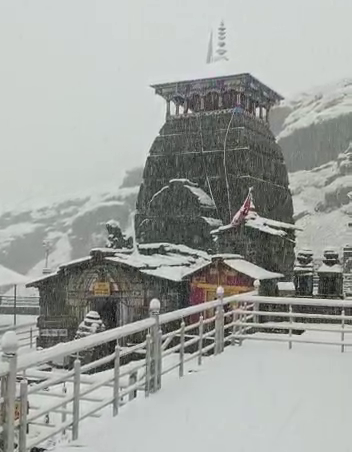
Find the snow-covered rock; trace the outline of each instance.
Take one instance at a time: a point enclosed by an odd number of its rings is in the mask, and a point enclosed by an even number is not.
[[[340,81],[305,92],[286,100],[272,111],[271,120],[272,128],[282,148],[289,171],[294,171],[314,168],[337,158],[338,154],[344,151],[352,138],[351,134],[352,124],[352,79],[345,79]]]
[[[340,252],[345,245],[352,243],[352,234],[349,230],[348,224],[352,221],[352,201],[351,197],[352,187],[351,147],[344,154],[340,154],[337,159],[312,170],[295,172],[290,174],[290,186],[293,196],[296,223],[303,231],[297,233],[298,248],[312,248],[317,258],[321,257],[326,246],[337,248]]]

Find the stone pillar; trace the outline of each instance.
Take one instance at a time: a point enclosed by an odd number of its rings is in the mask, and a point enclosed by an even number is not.
[[[180,107],[179,103],[176,103],[176,116],[179,116],[179,111]]]
[[[204,96],[201,96],[200,101],[200,110],[203,111],[204,111],[205,107]]]
[[[188,99],[185,99],[184,104],[184,114],[185,116],[188,112]]]
[[[261,105],[259,108],[259,113],[260,119],[263,119],[263,108]]]
[[[171,107],[170,102],[171,104],[170,100],[167,100],[166,103],[166,119],[168,119],[170,117],[171,113]]]
[[[249,96],[246,96],[245,101],[245,108],[248,112],[252,112],[250,110],[251,103],[251,100]]]
[[[241,93],[237,93],[236,100],[236,104],[237,106],[241,106]]]
[[[218,103],[219,109],[223,108],[223,98],[222,94],[219,94],[219,101]]]
[[[266,109],[266,115],[265,119],[268,124],[269,122],[270,106],[268,105]]]
[[[252,112],[255,117],[256,117],[256,109],[257,105],[255,101],[253,101],[252,106]]]

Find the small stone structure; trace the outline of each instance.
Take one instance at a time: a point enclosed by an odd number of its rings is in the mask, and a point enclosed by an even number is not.
[[[302,250],[297,253],[297,258],[294,269],[294,278],[295,292],[296,296],[309,297],[313,297],[313,281],[314,275],[313,256],[313,252],[310,250]]]
[[[343,269],[339,259],[339,256],[337,251],[330,249],[324,251],[323,261],[322,265],[318,268],[319,283],[318,290],[318,296],[326,298],[343,298]]]

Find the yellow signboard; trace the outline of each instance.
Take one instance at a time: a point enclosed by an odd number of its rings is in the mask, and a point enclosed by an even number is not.
[[[108,282],[98,282],[94,284],[94,286],[93,290],[94,296],[98,296],[105,297],[110,296],[110,283]]]

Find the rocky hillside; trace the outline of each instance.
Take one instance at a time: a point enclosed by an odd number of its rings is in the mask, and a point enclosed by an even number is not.
[[[142,174],[142,168],[137,168],[127,173],[120,188],[112,187],[101,192],[85,194],[36,207],[25,207],[6,212],[0,213],[0,261],[2,265],[14,269],[22,274],[39,275],[45,265],[43,241],[48,241],[51,245],[49,267],[53,268],[66,261],[86,255],[92,247],[103,246],[107,238],[106,223],[112,219],[117,221],[123,230],[128,230],[130,223],[130,213],[134,211],[136,198]]]
[[[289,171],[309,170],[336,159],[340,153],[345,151],[352,139],[352,79],[351,79],[312,90],[285,101],[278,107],[273,110],[271,120],[272,128],[282,148]]]
[[[352,223],[352,145],[343,153],[338,155],[337,159],[309,171],[301,171],[290,174],[290,185],[293,196],[296,224],[304,230],[298,234],[298,247],[308,247],[314,250],[317,258],[321,257],[323,249],[329,246],[337,248],[340,252],[345,244],[352,244],[352,229],[349,233],[348,223]]]

